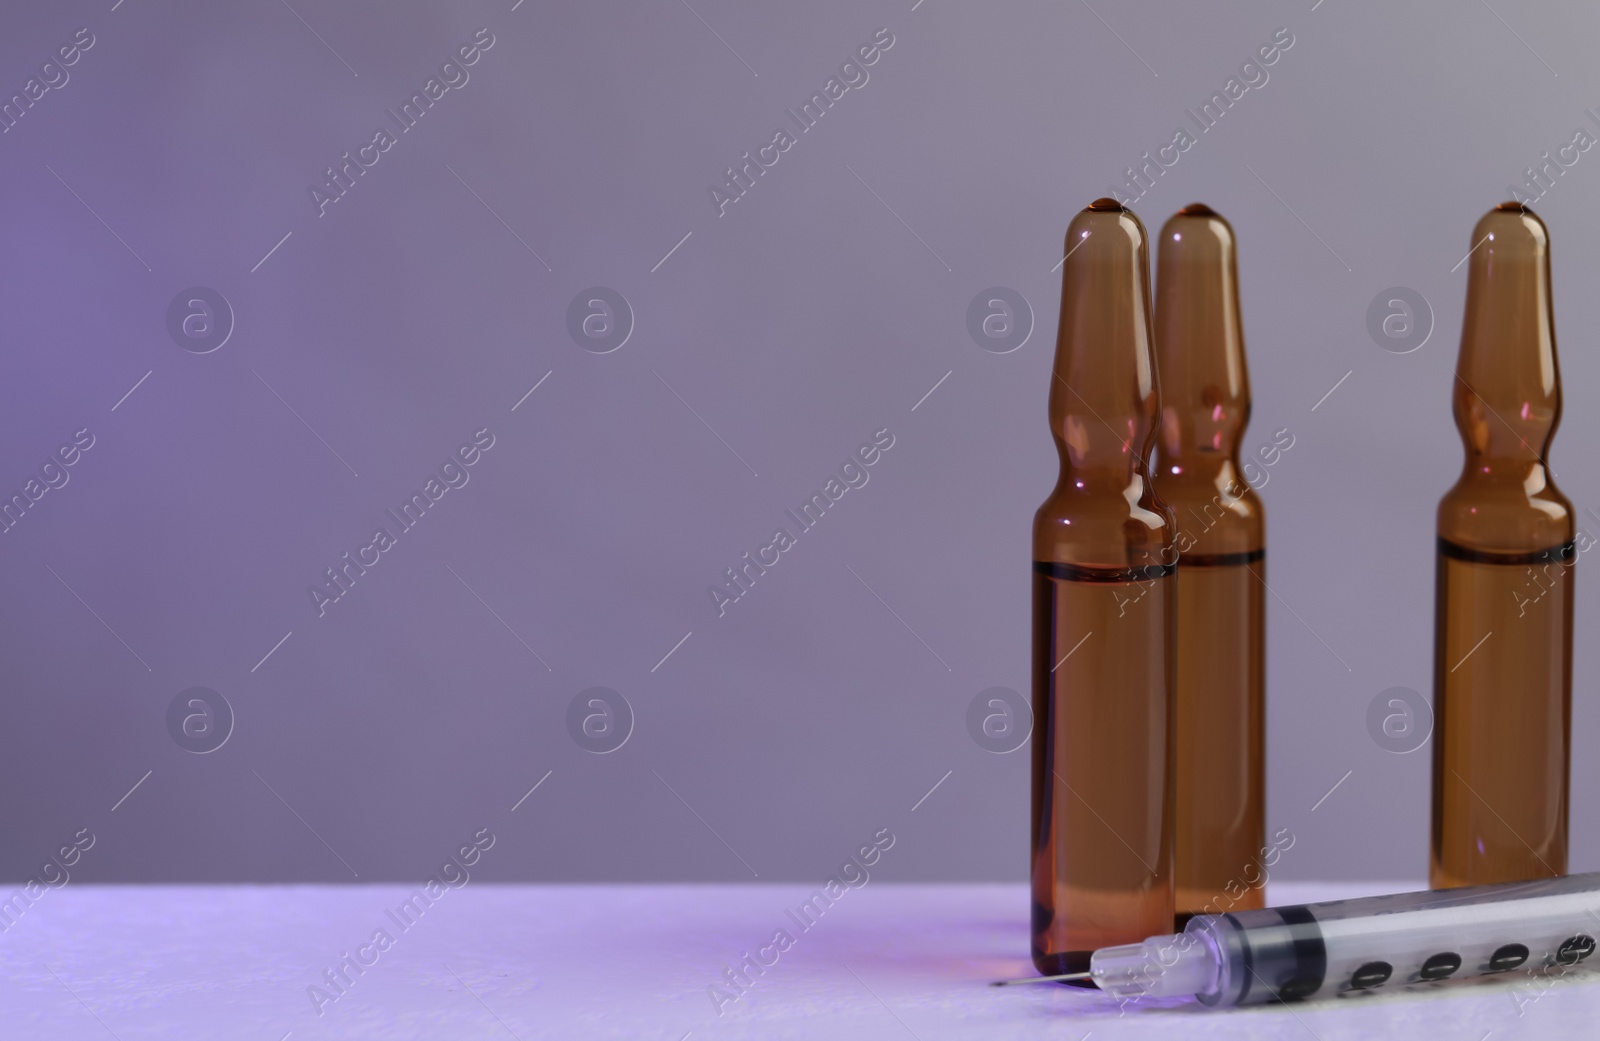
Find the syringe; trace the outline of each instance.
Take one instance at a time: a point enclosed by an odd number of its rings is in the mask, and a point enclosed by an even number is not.
[[[1600,929],[1600,872],[1539,880],[1363,898],[1193,917],[1182,934],[1150,937],[1141,943],[1099,949],[1092,954],[1089,972],[1004,982],[1014,983],[1088,979],[1103,991],[1120,998],[1194,996],[1203,1004],[1220,1007],[1327,996],[1379,987],[1517,970],[1548,976],[1562,973],[1594,952]]]

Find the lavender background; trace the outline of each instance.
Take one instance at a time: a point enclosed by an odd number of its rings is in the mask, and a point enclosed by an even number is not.
[[[0,875],[20,881],[83,826],[98,836],[73,877],[104,881],[419,879],[482,826],[499,836],[478,877],[508,880],[815,880],[886,825],[902,843],[881,878],[1021,880],[1026,868],[1027,752],[986,752],[966,732],[967,705],[986,687],[1028,688],[1028,521],[1056,472],[1044,416],[1062,233],[1071,215],[1161,144],[1281,26],[1296,42],[1134,207],[1152,229],[1185,202],[1205,200],[1236,226],[1256,411],[1247,449],[1287,428],[1295,444],[1269,472],[1270,825],[1298,836],[1280,877],[1421,877],[1425,868],[1429,752],[1393,755],[1368,736],[1366,710],[1381,689],[1430,690],[1433,506],[1460,466],[1448,405],[1471,226],[1541,154],[1567,142],[1600,97],[1592,53],[1600,12],[1581,5],[1322,2],[1212,4],[881,1],[772,5],[693,2],[67,2],[0,11],[0,94],[17,90],[82,26],[96,41],[0,143],[0,492],[17,492],[57,446],[87,426],[95,447],[0,540],[0,682],[7,694],[0,785]],[[1600,153],[1584,155],[1535,206],[1551,227],[1567,413],[1551,460],[1594,533],[1598,307]],[[880,428],[896,442],[857,488],[720,619],[706,591]],[[495,38],[469,75],[320,218],[307,190],[483,26]],[[306,591],[481,428],[495,447],[322,618]],[[706,191],[883,26],[895,40],[852,91],[720,218]],[[1596,802],[1595,583],[1579,580],[1574,698],[1573,870],[1600,868]],[[1031,303],[1038,325],[1021,350],[990,354],[967,334],[967,305],[988,286],[1011,286]],[[221,691],[237,717],[228,743],[204,756],[179,748],[164,720],[175,694],[194,685]],[[589,286],[613,287],[631,303],[637,326],[620,350],[595,355],[568,336],[567,306]],[[565,724],[573,696],[598,684],[624,694],[636,718],[629,742],[606,756],[581,749]],[[1424,294],[1437,324],[1421,350],[1386,353],[1366,333],[1368,303],[1396,284]],[[226,345],[190,354],[167,333],[167,305],[191,285],[221,291],[237,316]]]

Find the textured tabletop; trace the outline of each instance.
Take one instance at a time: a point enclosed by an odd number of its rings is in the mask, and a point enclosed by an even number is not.
[[[1591,1037],[1600,1007],[1600,974],[1581,969],[1554,983],[1514,975],[1299,1005],[1216,1012],[1174,999],[1123,1012],[1099,993],[1050,985],[994,990],[992,979],[1032,974],[1026,955],[1027,893],[1018,885],[900,885],[869,881],[802,926],[793,914],[813,890],[801,885],[677,886],[517,886],[474,883],[408,904],[416,891],[403,886],[147,887],[77,886],[45,892],[0,939],[2,1037],[61,1041],[182,1037],[258,1041],[359,1037],[458,1040],[501,1038],[794,1039],[1085,1038],[1204,1037],[1309,1039]],[[1281,884],[1268,895],[1280,904],[1415,886]],[[745,986],[726,978],[748,954],[770,963]],[[784,951],[772,943],[781,929],[793,940]]]

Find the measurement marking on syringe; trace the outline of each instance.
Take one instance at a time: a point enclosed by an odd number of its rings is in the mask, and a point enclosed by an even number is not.
[[[1321,1037],[1314,1031],[1297,1015],[1289,1004],[1278,992],[1278,988],[1274,988],[1265,981],[1255,969],[1247,964],[1246,967],[1260,985],[1275,996],[1279,1002],[1296,1020],[1311,1035],[1321,1041]]]

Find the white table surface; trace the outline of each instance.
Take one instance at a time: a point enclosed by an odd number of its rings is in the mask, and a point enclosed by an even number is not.
[[[410,892],[410,886],[69,886],[45,895],[0,937],[0,1038],[83,1039],[207,1038],[254,1041],[359,1037],[461,1041],[510,1038],[881,1039],[1162,1038],[1441,1039],[1600,1037],[1600,972],[1583,968],[1535,993],[1523,976],[1465,980],[1314,1003],[1222,1011],[1168,999],[1119,1015],[1115,1002],[1096,992],[1050,985],[996,989],[988,981],[1027,974],[1027,889],[1018,885],[901,885],[872,881],[846,895],[805,933],[785,915],[815,888],[801,885],[675,886],[519,886],[472,883],[448,893],[404,932],[385,914]],[[721,1016],[707,993],[726,967],[770,941],[782,927],[796,942]],[[342,995],[316,1012],[308,992],[331,966],[386,928],[394,942]],[[1412,885],[1326,885],[1274,884],[1268,898],[1282,904],[1419,887]]]

